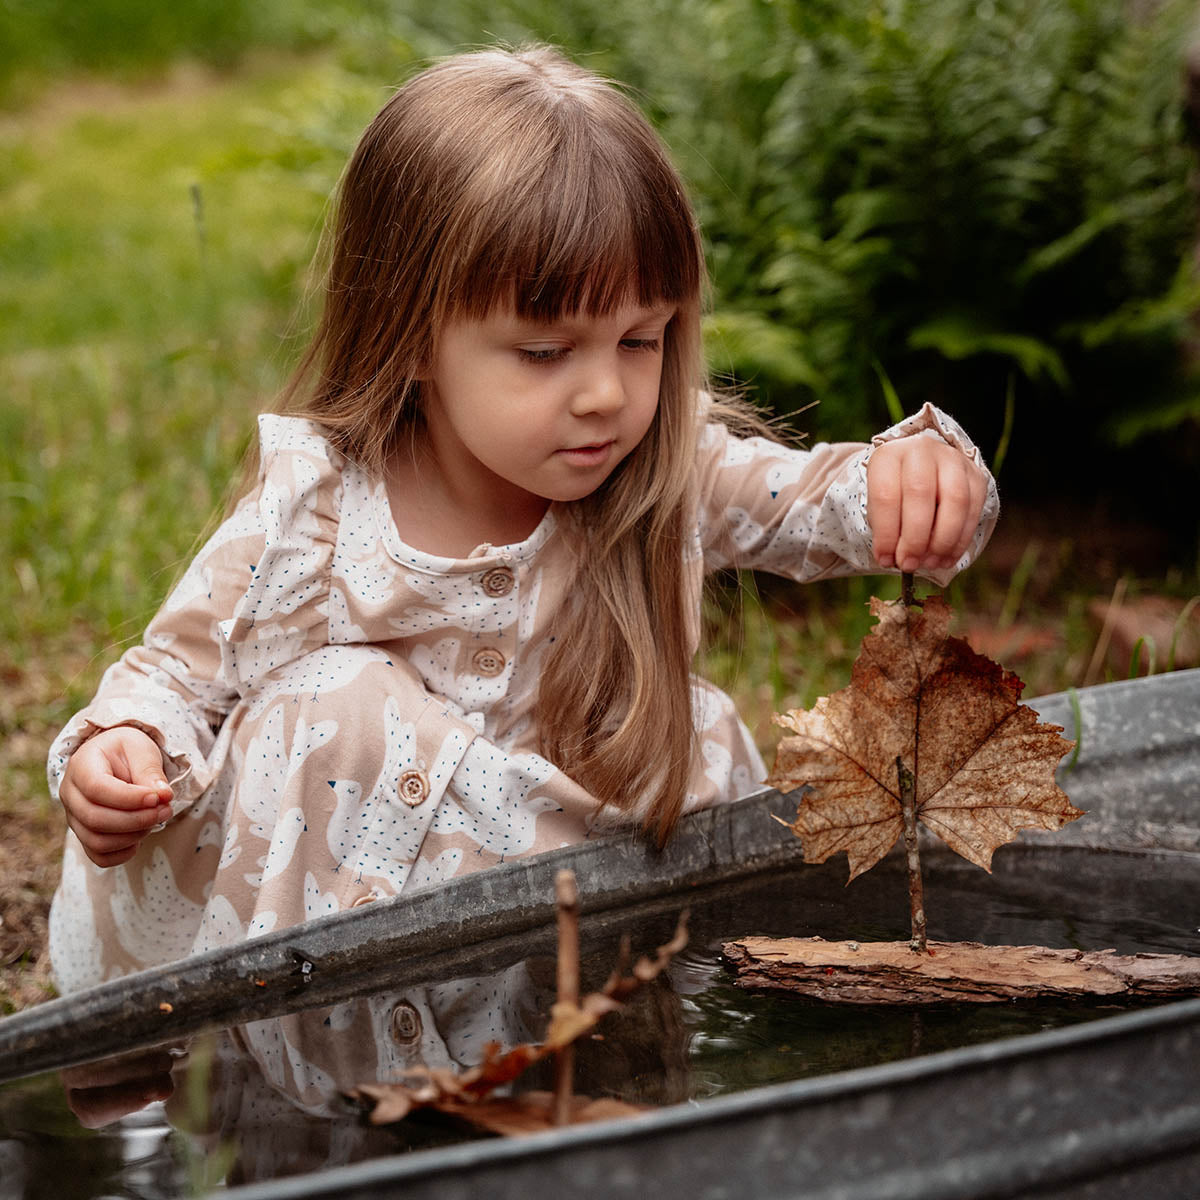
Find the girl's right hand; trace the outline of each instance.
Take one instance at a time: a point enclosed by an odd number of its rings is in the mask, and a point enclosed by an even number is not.
[[[99,732],[85,742],[70,757],[59,789],[68,824],[92,862],[101,867],[112,867],[128,861],[149,829],[170,819],[171,788],[165,780],[162,754],[153,738],[132,726],[118,726]]]

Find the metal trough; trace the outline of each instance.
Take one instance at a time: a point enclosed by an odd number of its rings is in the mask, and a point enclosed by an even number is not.
[[[532,1192],[613,1199],[658,1191],[702,1197],[1064,1197],[1189,1196],[1200,1193],[1200,1000],[1188,1000],[1044,1032],[662,1108],[636,1119],[558,1131],[519,1141],[481,1141],[379,1158],[355,1165],[221,1192],[241,1200],[293,1197],[526,1197]],[[656,853],[636,838],[610,838],[518,862],[54,1001],[0,1021],[0,1082],[247,1021],[324,1008],[356,996],[484,975],[553,951],[553,877],[563,865],[575,870],[583,900],[585,942],[604,949],[634,917],[667,927],[682,904],[697,905],[701,932],[718,928],[754,881],[787,873],[792,908],[812,916],[811,931],[837,937],[844,871],[799,866],[799,844],[769,814],[792,816],[795,804],[769,790],[733,806],[689,817],[665,853]],[[1078,760],[1064,787],[1088,816],[1054,835],[1026,835],[996,857],[1067,859],[1075,866],[1049,884],[1077,896],[1080,888],[1102,890],[1114,864],[1140,880],[1192,930],[1200,926],[1200,670],[1102,686],[1032,701],[1042,715],[1082,739]],[[869,909],[900,873],[884,865],[855,883]],[[987,930],[954,928],[937,936],[989,938]],[[1143,900],[1135,886],[1126,903],[1135,911]]]

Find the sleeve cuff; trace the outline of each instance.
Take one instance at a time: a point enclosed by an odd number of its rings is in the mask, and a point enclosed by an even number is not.
[[[978,527],[966,552],[953,566],[938,570],[920,570],[916,574],[940,587],[945,587],[960,572],[974,562],[991,536],[999,514],[999,499],[997,487],[978,448],[956,420],[927,402],[918,412],[874,436],[869,446],[850,463],[842,478],[830,487],[830,495],[839,500],[842,511],[853,515],[852,524],[864,534],[864,550],[869,562],[862,565],[868,573],[900,575],[899,568],[884,568],[874,561],[870,528],[867,519],[867,466],[874,449],[886,443],[908,437],[919,436],[936,438],[960,451],[973,463],[987,473],[988,489]]]
[[[173,817],[188,808],[211,783],[211,775],[199,746],[193,741],[166,735],[159,723],[143,718],[146,714],[138,714],[135,707],[122,703],[107,713],[105,702],[91,706],[71,719],[52,744],[48,755],[47,774],[50,793],[57,800],[68,760],[87,740],[108,729],[127,726],[140,730],[156,742],[163,756],[164,776],[174,792],[171,805]],[[156,721],[161,722],[161,712],[155,712]]]

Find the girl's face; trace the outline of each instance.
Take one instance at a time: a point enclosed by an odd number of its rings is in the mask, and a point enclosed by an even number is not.
[[[593,492],[644,437],[657,411],[666,327],[676,311],[672,303],[646,307],[630,302],[605,317],[579,313],[544,323],[521,318],[509,309],[497,309],[483,319],[455,319],[442,329],[425,387],[425,416],[433,464],[449,497],[480,505],[501,505],[538,519],[551,501],[577,500]]]

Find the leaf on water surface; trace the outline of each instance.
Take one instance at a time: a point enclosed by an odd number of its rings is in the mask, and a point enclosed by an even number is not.
[[[446,1115],[455,1117],[481,1129],[504,1136],[521,1136],[556,1128],[553,1092],[529,1091],[508,1098],[471,1100],[448,1096],[427,1105]],[[579,1124],[636,1115],[648,1110],[644,1107],[607,1097],[595,1099],[578,1096],[572,1098],[569,1124]],[[406,1108],[392,1103],[396,1085],[363,1085],[354,1093],[368,1099],[378,1097],[376,1107],[369,1118],[373,1124],[383,1124],[402,1119],[412,1108],[422,1106],[413,1104]]]
[[[846,850],[852,879],[877,863],[903,833],[897,759],[913,771],[918,819],[959,854],[990,872],[991,854],[1025,828],[1056,830],[1081,815],[1054,781],[1055,768],[1072,746],[1058,726],[1040,723],[1035,711],[1019,702],[1024,683],[1013,673],[973,651],[963,639],[947,636],[952,611],[940,597],[930,596],[918,608],[872,598],[869,606],[878,623],[862,644],[848,688],[818,700],[810,711],[792,710],[774,720],[792,733],[782,739],[768,783],[784,792],[808,784],[791,829],[802,839],[805,861],[817,863]]]
[[[493,1090],[516,1079],[530,1066],[573,1043],[644,984],[656,978],[687,943],[687,913],[683,913],[670,941],[659,947],[653,958],[641,957],[630,969],[628,939],[623,939],[618,964],[600,991],[584,996],[578,1005],[555,1003],[544,1043],[518,1045],[505,1052],[497,1042],[485,1045],[483,1062],[461,1073],[445,1069],[420,1069],[409,1072],[404,1083],[361,1084],[349,1093],[352,1098],[372,1104],[370,1122],[377,1125],[400,1121],[416,1108],[431,1108],[501,1134],[519,1134],[549,1128],[553,1126],[553,1106],[547,1093],[528,1093],[497,1101],[487,1099]],[[619,1101],[593,1100],[579,1096],[572,1100],[571,1124],[597,1120],[643,1111]]]

